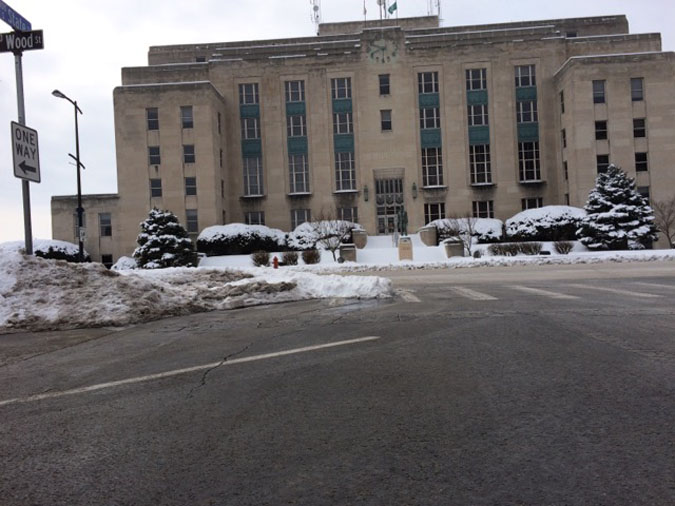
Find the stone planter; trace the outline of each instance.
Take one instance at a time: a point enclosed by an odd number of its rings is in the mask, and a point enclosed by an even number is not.
[[[357,249],[362,249],[366,246],[367,242],[367,232],[364,230],[352,230],[352,236],[353,242]]]
[[[459,240],[455,240],[449,239],[444,242],[444,244],[446,255],[449,259],[451,257],[464,256],[464,244]]]
[[[434,226],[425,226],[418,231],[420,239],[426,246],[438,246],[437,232],[437,228]]]
[[[347,261],[356,262],[356,248],[355,244],[351,243],[341,244],[339,248],[339,256],[343,261]]]

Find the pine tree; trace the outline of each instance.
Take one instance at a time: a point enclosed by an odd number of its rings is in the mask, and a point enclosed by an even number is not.
[[[627,249],[642,249],[651,244],[656,238],[653,212],[647,201],[636,191],[634,179],[630,178],[618,167],[610,165],[605,172],[598,175],[595,188],[590,192],[585,208],[587,215],[581,222],[580,226],[576,233],[579,240],[591,250],[608,249],[612,250]]]
[[[186,231],[173,213],[153,208],[149,213],[148,218],[140,224],[141,232],[136,240],[139,245],[133,253],[133,257],[137,260],[139,267],[149,269],[184,266],[193,267],[198,265],[198,257]]]

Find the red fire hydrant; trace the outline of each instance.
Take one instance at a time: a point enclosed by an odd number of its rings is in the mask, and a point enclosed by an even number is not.
[[[273,267],[274,269],[278,269],[279,265],[279,261],[276,255],[275,257],[274,255],[273,260]]]

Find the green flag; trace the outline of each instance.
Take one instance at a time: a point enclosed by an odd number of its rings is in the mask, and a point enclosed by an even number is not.
[[[397,9],[397,2],[394,2],[388,9],[389,14],[393,14]]]

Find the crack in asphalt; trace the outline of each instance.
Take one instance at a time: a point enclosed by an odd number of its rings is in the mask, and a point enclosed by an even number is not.
[[[203,373],[199,384],[193,387],[187,395],[186,397],[187,399],[191,398],[194,392],[198,389],[206,385],[206,378],[209,373],[214,370],[220,367],[230,359],[244,352],[250,348],[251,342],[241,349],[235,352],[229,354],[224,357],[218,364],[213,367],[208,369]]]

